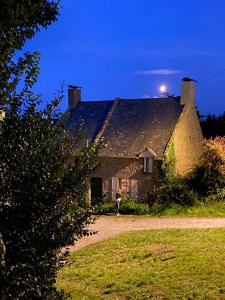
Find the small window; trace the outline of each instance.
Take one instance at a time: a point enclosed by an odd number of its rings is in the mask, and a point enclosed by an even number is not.
[[[152,158],[148,157],[144,157],[144,161],[143,170],[144,173],[152,173],[153,169],[153,162]]]

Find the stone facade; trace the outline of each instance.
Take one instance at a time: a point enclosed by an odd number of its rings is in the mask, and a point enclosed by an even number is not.
[[[102,191],[105,201],[112,201],[112,177],[137,180],[138,190],[138,198],[147,198],[148,194],[154,191],[159,184],[160,174],[160,166],[163,161],[153,160],[153,169],[151,173],[147,174],[143,172],[143,158],[99,158],[101,167],[94,176],[102,178]],[[183,175],[190,171],[198,161],[199,158],[202,153],[202,143],[203,137],[199,121],[196,110],[194,106],[188,105],[184,107],[170,140],[174,144],[175,166],[175,173],[178,175]],[[168,155],[166,151],[164,155]]]
[[[203,137],[199,121],[196,110],[194,106],[185,105],[177,124],[173,133],[172,140],[174,145],[175,159],[175,170],[176,174],[183,175],[192,169],[197,162],[199,158],[202,153],[202,143]]]
[[[102,192],[104,196],[104,201],[109,201],[113,200],[112,197],[113,193],[112,192],[112,178],[119,178],[135,180],[137,183],[137,189],[138,195],[137,193],[138,198],[147,198],[148,194],[149,193],[154,191],[158,183],[159,179],[159,169],[158,167],[159,163],[157,160],[153,160],[153,168],[151,173],[143,173],[143,158],[100,158],[101,167],[94,176],[102,178]]]
[[[198,161],[198,160],[202,153],[202,143],[203,137],[195,105],[195,85],[193,81],[185,78],[182,83],[182,91],[180,101],[180,103],[183,107],[174,129],[168,143],[164,153],[164,157],[168,156],[168,148],[172,142],[175,161],[175,174],[179,175],[183,175],[190,171]],[[159,160],[153,159],[153,167],[152,172],[147,174],[143,172],[143,159],[145,158],[139,156],[139,158],[100,158],[102,166],[96,176],[102,177],[102,190],[105,200],[114,200],[115,196],[113,192],[114,185],[112,179],[116,177],[117,181],[119,178],[130,179],[137,187],[134,195],[131,190],[131,198],[147,198],[149,193],[153,192],[159,184],[160,172],[160,164],[162,163],[163,157]],[[118,191],[118,186],[116,188]]]

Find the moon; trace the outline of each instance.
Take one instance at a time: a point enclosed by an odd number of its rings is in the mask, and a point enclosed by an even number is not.
[[[167,90],[167,86],[165,84],[161,84],[163,85],[160,85],[159,89],[162,94],[164,94]]]

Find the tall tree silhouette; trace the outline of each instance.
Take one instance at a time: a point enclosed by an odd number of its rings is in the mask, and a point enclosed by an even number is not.
[[[213,114],[213,115],[210,114],[205,118],[206,119],[201,121],[201,126],[203,134],[205,138],[213,138],[217,136],[225,136],[225,112],[217,116]]]

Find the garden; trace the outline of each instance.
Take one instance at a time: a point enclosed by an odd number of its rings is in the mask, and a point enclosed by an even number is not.
[[[221,216],[225,216],[225,137],[217,137],[213,139],[204,140],[203,150],[203,154],[200,160],[194,169],[184,177],[175,176],[170,164],[170,162],[165,163],[162,172],[161,186],[153,193],[148,201],[144,199],[137,200],[127,199],[123,199],[121,202],[120,213],[126,215],[138,215],[161,216]],[[113,214],[115,211],[115,203],[111,202],[96,206],[96,214]]]

